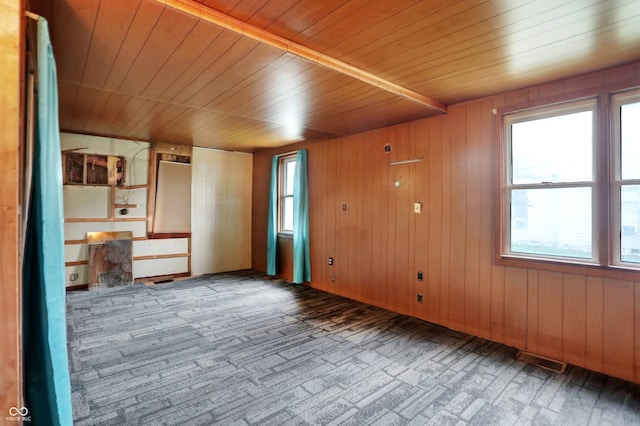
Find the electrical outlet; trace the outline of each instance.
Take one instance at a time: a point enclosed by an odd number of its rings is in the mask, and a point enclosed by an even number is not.
[[[334,259],[333,257],[329,257],[328,260],[328,264],[329,266],[333,266],[334,264]]]
[[[423,273],[422,271],[418,271],[417,276],[417,280],[419,281],[423,281]]]
[[[419,293],[417,295],[417,303],[423,303],[423,295]]]

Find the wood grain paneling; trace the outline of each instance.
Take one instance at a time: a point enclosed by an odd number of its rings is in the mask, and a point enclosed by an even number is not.
[[[450,247],[453,245],[451,236],[452,232],[452,160],[450,146],[450,126],[448,120],[442,120],[441,132],[442,162],[442,172],[441,181],[442,199],[440,204],[442,220],[441,224],[442,232],[440,243],[441,260],[440,263],[440,323],[448,327],[450,323],[450,304],[456,299],[452,299],[450,288],[450,264],[457,261],[450,258]]]
[[[258,162],[254,157],[253,167],[252,186],[252,267],[262,271],[266,271],[267,245],[268,213],[271,172],[271,154],[265,151]],[[310,199],[310,206],[316,201]],[[310,163],[317,160],[308,159]]]
[[[303,144],[309,150],[311,193],[311,225],[323,233],[311,239],[312,251],[325,252],[312,266],[313,278],[312,286],[474,334],[515,347],[625,379],[638,381],[640,351],[638,280],[621,281],[609,271],[567,267],[552,271],[529,264],[525,267],[496,265],[494,256],[496,147],[493,110],[532,101],[558,100],[558,93],[579,94],[602,87],[622,89],[632,75],[640,83],[640,62],[587,75],[451,106],[449,114],[355,135]],[[261,255],[254,267],[263,265],[266,199],[264,192],[272,154],[301,147],[294,146],[254,153],[254,256]],[[421,162],[395,166],[388,162],[422,157]],[[413,214],[413,202],[423,200],[423,214]],[[326,267],[326,256],[335,256],[336,267]],[[415,281],[418,270],[424,273],[424,282]],[[415,299],[418,292],[423,294],[423,305],[418,304]],[[391,144],[392,152],[384,153],[385,144]],[[341,211],[341,203],[347,203],[347,211]]]
[[[529,269],[527,272],[527,337],[526,348],[528,352],[535,353],[539,353],[539,314],[538,310],[539,304],[539,271],[534,269]]]
[[[276,266],[277,270],[277,276],[289,281],[293,281],[293,242],[292,238],[278,238],[277,247],[277,252],[276,256],[277,260]]]
[[[431,221],[429,205],[431,190],[429,176],[429,168],[430,150],[433,142],[427,123],[422,121],[412,123],[412,140],[414,147],[411,157],[422,160],[413,167],[414,176],[413,195],[410,202],[420,202],[422,207],[421,213],[413,213],[414,226],[411,232],[412,243],[409,251],[415,254],[409,258],[414,262],[409,270],[413,291],[408,295],[410,304],[414,309],[412,313],[416,317],[429,320],[431,317],[429,308],[431,300],[435,298],[429,291],[430,285],[429,269],[431,236],[429,225]],[[417,281],[417,271],[423,272],[423,281]],[[417,303],[417,294],[422,294],[423,298],[422,304]]]
[[[633,282],[605,279],[604,283],[603,318],[603,356],[604,372],[613,375],[629,380],[634,380],[634,347],[633,343],[634,335],[634,305],[635,299]]]
[[[562,335],[563,317],[563,275],[559,273],[544,271],[540,271],[538,275],[538,302],[536,307],[538,311],[537,316],[538,351],[543,355],[556,359],[562,358]]]
[[[465,145],[466,159],[464,168],[465,172],[466,201],[465,236],[465,272],[464,293],[465,297],[464,312],[465,331],[478,336],[480,327],[479,318],[479,304],[480,254],[481,231],[482,194],[481,182],[478,178],[480,174],[481,150],[479,132],[481,125],[482,104],[471,104],[466,107]]]
[[[635,282],[634,285],[635,295],[634,308],[635,318],[634,325],[635,329],[634,338],[634,361],[635,377],[634,381],[637,383],[640,383],[640,282]]]
[[[389,220],[389,187],[393,185],[392,170],[385,165],[392,159],[393,147],[392,141],[385,135],[369,141],[368,145],[372,151],[372,162],[370,166],[373,170],[373,182],[371,194],[371,200],[374,206],[372,213],[371,241],[372,247],[371,258],[368,262],[372,272],[372,278],[368,292],[370,296],[370,303],[381,306],[387,303],[386,284],[388,277],[388,266],[386,258],[389,242],[386,224]],[[392,151],[389,153],[385,152],[385,145],[391,145]],[[372,135],[367,132],[367,136]]]
[[[479,246],[479,264],[478,315],[479,324],[477,332],[479,336],[490,339],[492,327],[491,307],[492,293],[492,262],[493,258],[492,239],[486,237],[487,230],[492,228],[493,218],[493,206],[486,201],[492,199],[494,192],[492,186],[493,161],[495,154],[493,136],[493,119],[491,113],[492,103],[491,99],[485,99],[480,107],[479,118],[479,127],[469,131],[473,138],[477,139],[476,146],[479,164],[478,174],[475,178],[479,195],[476,206],[479,210],[480,221],[478,230]]]
[[[586,363],[586,367],[597,371],[603,371],[603,364],[604,360],[603,356],[604,350],[603,346],[604,342],[603,329],[604,319],[604,296],[603,294],[604,284],[603,278],[587,277],[586,292]]]
[[[409,226],[410,218],[413,214],[409,196],[412,185],[411,164],[389,166],[393,177],[401,183],[398,187],[393,186],[389,203],[388,240],[390,249],[387,256],[388,268],[390,278],[387,283],[387,297],[390,303],[390,309],[399,312],[408,312],[408,305],[407,288],[409,276]],[[394,150],[396,161],[410,159],[409,133],[400,133],[398,128],[393,128],[390,140],[394,146]]]
[[[526,269],[507,267],[505,271],[504,294],[505,299],[504,306],[504,342],[508,345],[520,348],[525,347],[526,343],[527,321],[526,323],[527,303],[527,276]]]
[[[22,377],[21,306],[20,239],[19,191],[21,187],[20,178],[22,171],[20,165],[21,131],[22,119],[21,74],[24,69],[24,30],[24,1],[0,0],[0,8],[3,12],[0,16],[0,61],[2,68],[0,75],[0,130],[2,137],[0,145],[0,154],[5,164],[0,170],[0,232],[2,239],[0,247],[0,323],[2,342],[0,349],[0,405],[4,411],[13,406],[22,408]]]
[[[356,237],[356,243],[358,258],[355,266],[360,275],[357,278],[359,286],[358,292],[361,300],[369,301],[371,298],[371,290],[372,272],[369,261],[372,257],[372,241],[371,234],[373,231],[373,211],[378,208],[376,200],[371,194],[374,176],[374,170],[372,166],[373,150],[369,147],[366,135],[359,135],[358,146],[356,154],[358,161],[358,165],[356,170],[362,170],[358,180],[358,185],[356,189],[356,206],[359,207],[357,216],[358,230]]]
[[[576,365],[586,365],[586,277],[572,274],[564,274],[563,302],[562,331],[562,359],[569,363]]]
[[[446,110],[446,105],[638,60],[640,53],[635,35],[640,22],[640,10],[635,1],[566,0],[559,4],[544,2],[436,1],[306,0],[240,0],[229,3],[221,0],[31,0],[35,11],[49,18],[60,81],[61,128],[71,132],[244,151],[280,146],[293,142],[353,134],[431,116]],[[585,86],[580,79],[565,82],[559,92]],[[534,95],[541,96],[557,87],[547,86]]]
[[[443,148],[442,127],[443,120],[436,119],[427,127],[429,147],[429,156],[423,160],[428,171],[429,193],[429,198],[424,200],[424,207],[429,216],[428,230],[429,250],[425,273],[427,314],[425,319],[438,323],[442,322],[441,312],[442,306],[441,302],[443,290],[441,275],[442,252],[441,248],[443,237],[443,212],[441,207],[443,203],[443,163],[442,159]]]
[[[450,138],[449,142],[450,160],[449,166],[451,187],[448,192],[451,199],[449,250],[450,256],[448,285],[449,289],[449,328],[460,330],[465,330],[465,275],[466,255],[467,199],[466,176],[466,160],[465,156],[466,146],[466,126],[450,126]],[[466,106],[451,109],[450,116],[452,121],[466,123]]]

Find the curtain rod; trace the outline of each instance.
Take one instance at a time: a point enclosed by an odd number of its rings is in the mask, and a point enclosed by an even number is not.
[[[293,151],[277,154],[274,156],[279,157],[286,156],[290,155],[295,154],[299,151],[298,150],[294,150],[296,151]]]
[[[38,20],[40,17],[40,16],[32,12],[26,10],[25,12],[25,16],[34,20]]]

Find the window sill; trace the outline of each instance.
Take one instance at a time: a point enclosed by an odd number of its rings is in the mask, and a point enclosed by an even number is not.
[[[291,232],[278,232],[277,236],[278,238],[287,239],[293,239],[293,233]]]
[[[498,265],[502,266],[541,270],[545,271],[583,275],[609,279],[615,279],[633,281],[640,281],[640,270],[622,266],[604,266],[588,263],[584,263],[555,260],[540,259],[506,255],[500,255],[495,262]]]

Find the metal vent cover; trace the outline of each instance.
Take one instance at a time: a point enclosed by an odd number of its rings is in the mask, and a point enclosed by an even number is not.
[[[519,351],[516,355],[516,359],[530,364],[535,365],[541,368],[561,374],[566,370],[567,364],[564,362],[559,361],[549,358],[523,351]]]

